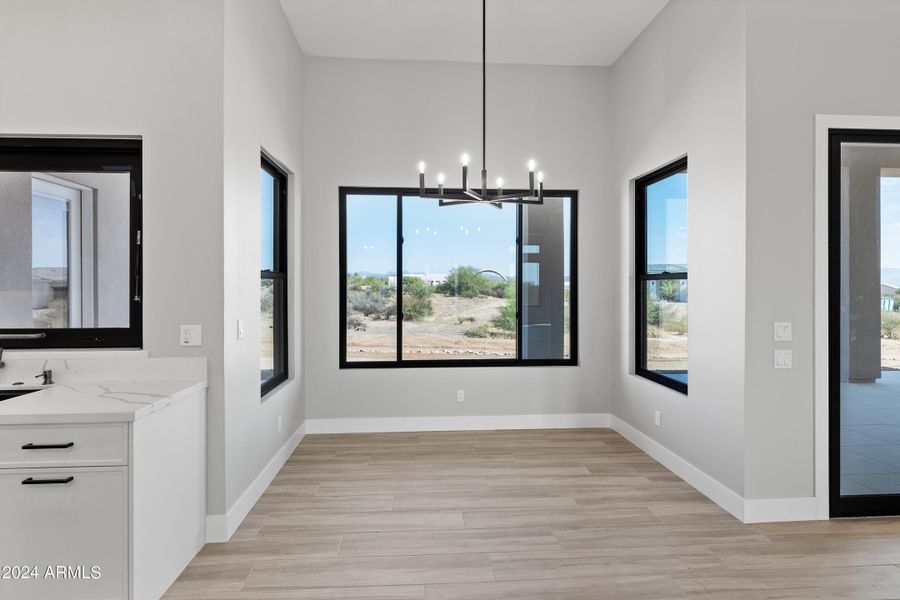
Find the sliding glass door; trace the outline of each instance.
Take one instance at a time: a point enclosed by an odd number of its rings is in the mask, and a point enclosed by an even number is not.
[[[830,433],[830,502],[832,516],[900,514],[900,132],[886,131],[834,130],[830,131],[829,179]]]

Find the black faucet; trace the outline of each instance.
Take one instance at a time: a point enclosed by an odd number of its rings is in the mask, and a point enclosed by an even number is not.
[[[35,376],[35,378],[39,378],[43,377],[42,385],[51,385],[54,383],[52,377],[52,370],[43,370],[40,374]]]

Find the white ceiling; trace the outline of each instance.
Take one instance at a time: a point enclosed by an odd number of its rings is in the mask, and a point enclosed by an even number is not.
[[[279,0],[304,53],[311,56],[380,59],[461,61],[481,62],[481,0]],[[669,0],[487,0],[488,62],[554,65],[611,65],[665,5]]]

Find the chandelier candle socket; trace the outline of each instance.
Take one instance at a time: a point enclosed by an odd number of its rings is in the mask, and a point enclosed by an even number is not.
[[[503,193],[503,178],[497,178],[495,191],[487,188],[486,147],[486,0],[482,0],[482,165],[480,190],[472,190],[469,186],[468,175],[469,155],[465,153],[461,155],[462,171],[462,185],[460,190],[444,190],[444,173],[437,174],[438,187],[436,191],[425,188],[425,161],[419,161],[419,196],[425,198],[438,198],[440,206],[474,203],[486,203],[501,209],[503,203],[530,204],[543,204],[543,172],[538,172],[538,187],[535,189],[535,175],[536,161],[532,159],[527,162],[528,174],[528,192],[516,191]]]

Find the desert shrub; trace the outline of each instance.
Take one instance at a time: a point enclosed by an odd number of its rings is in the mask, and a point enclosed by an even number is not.
[[[465,323],[470,323],[475,322],[475,317],[469,316],[457,316],[457,322],[460,326],[461,325]]]
[[[357,313],[375,319],[386,320],[395,317],[396,313],[396,304],[395,297],[392,291],[384,292],[379,292],[354,290],[348,292],[348,308],[351,313]]]
[[[492,321],[495,327],[504,331],[515,331],[517,323],[516,316],[517,311],[516,298],[516,291],[514,283],[505,285],[504,294],[506,298],[506,303],[498,309],[499,313]]]
[[[419,278],[415,277],[405,276],[403,279],[403,309],[404,319],[412,321],[416,321],[432,314],[432,310],[431,297],[433,292],[433,288],[430,284]]]
[[[503,282],[491,280],[472,266],[461,266],[451,270],[446,280],[437,287],[437,292],[446,295],[456,295],[467,298],[475,298],[481,296],[503,297],[506,284]]]
[[[660,324],[660,310],[659,303],[655,296],[648,294],[647,297],[647,301],[646,305],[648,330],[650,325],[658,327]]]
[[[347,329],[357,331],[366,331],[367,327],[364,321],[358,314],[353,314],[348,317],[347,324]]]
[[[881,328],[881,337],[885,339],[897,339],[900,335],[900,316],[890,312],[882,311]]]
[[[661,280],[658,285],[659,295],[664,300],[672,302],[676,301],[678,292],[678,283],[673,280]]]
[[[471,338],[487,338],[491,337],[491,333],[490,326],[486,324],[482,324],[466,330],[464,332],[464,336]]]

